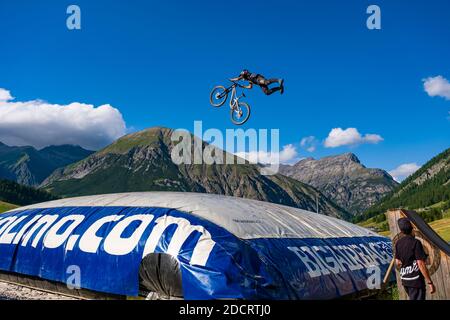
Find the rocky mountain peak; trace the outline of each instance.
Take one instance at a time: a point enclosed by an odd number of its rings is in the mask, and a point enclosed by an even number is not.
[[[335,156],[333,157],[336,159],[341,159],[345,161],[348,161],[358,163],[360,164],[361,163],[358,157],[353,153],[349,152],[350,153],[345,153],[341,155]]]
[[[307,158],[298,162],[293,166],[281,166],[279,171],[283,174],[313,186],[317,188],[342,207],[354,214],[359,214],[379,200],[384,195],[392,190],[397,184],[385,170],[366,168],[354,153],[345,153],[340,155],[330,156],[319,159]]]

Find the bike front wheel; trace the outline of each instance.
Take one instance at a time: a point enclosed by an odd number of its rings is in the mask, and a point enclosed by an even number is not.
[[[243,124],[249,119],[250,115],[250,107],[247,103],[243,102],[239,102],[237,107],[231,108],[230,112],[231,120],[234,124],[238,125],[242,125]]]
[[[218,86],[214,87],[210,95],[210,104],[215,107],[219,107],[223,105],[227,99],[228,95],[228,93],[225,87],[223,86]]]

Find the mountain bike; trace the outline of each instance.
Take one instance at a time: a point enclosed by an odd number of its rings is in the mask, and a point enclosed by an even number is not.
[[[244,92],[238,97],[236,87],[242,88],[246,88],[245,87],[236,82],[232,81],[232,85],[227,88],[221,85],[214,87],[210,95],[210,101],[211,105],[215,107],[219,107],[223,105],[226,101],[230,92],[231,92],[230,104],[230,114],[231,120],[234,124],[238,125],[242,125],[249,119],[250,115],[250,106],[245,102],[240,101],[241,98],[246,97]]]

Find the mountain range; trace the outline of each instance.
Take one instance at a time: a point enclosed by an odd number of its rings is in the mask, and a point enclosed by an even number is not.
[[[135,191],[184,191],[212,193],[249,198],[293,206],[313,211],[316,211],[316,196],[320,213],[346,219],[350,219],[350,214],[331,201],[318,190],[306,184],[291,178],[279,174],[267,176],[261,174],[259,166],[251,163],[239,164],[187,164],[175,165],[171,159],[171,152],[174,146],[171,137],[173,130],[157,127],[124,136],[105,148],[78,162],[57,170],[42,183],[41,187],[61,197],[108,193]],[[203,148],[207,145],[203,141]]]
[[[17,147],[19,146],[9,146],[0,142],[0,178],[14,181],[27,186],[38,186],[56,169],[67,165],[85,158],[94,152],[86,150],[78,146],[69,145],[51,146],[38,150],[30,146]]]
[[[393,190],[398,184],[386,171],[379,169],[366,168],[360,161],[354,153],[346,153],[341,155],[325,157],[317,160],[313,158],[305,158],[293,165],[282,165],[280,169],[280,173],[293,178],[310,185],[320,190],[330,199],[343,208],[355,215],[359,215],[377,202],[385,195]]]
[[[360,220],[365,220],[376,215],[381,214],[392,208],[419,209],[434,206],[447,211],[450,207],[450,147],[433,158],[389,193],[378,203],[366,211]]]
[[[171,140],[172,129],[156,127],[124,136],[98,152],[92,152],[76,146],[52,146],[39,150],[32,147],[12,147],[0,143],[0,178],[16,181],[22,185],[37,186],[59,197],[121,192],[144,191],[182,191],[212,193],[243,197],[273,202],[315,211],[317,205],[320,213],[358,222],[393,207],[403,207],[414,208],[449,199],[449,149],[433,159],[400,185],[384,170],[365,167],[353,152],[319,159],[305,158],[293,165],[281,165],[279,174],[267,176],[261,174],[259,165],[246,162],[242,164],[198,164],[175,165],[171,158],[171,152],[175,145]],[[0,201],[22,204],[24,199],[20,194],[32,194],[34,189],[25,189],[9,184],[7,190],[16,190],[18,194],[17,201],[11,198],[15,191],[9,192],[8,198],[0,197]],[[47,200],[49,193],[33,194],[30,201]],[[202,141],[203,149],[208,145]],[[0,190],[5,183],[1,181]]]

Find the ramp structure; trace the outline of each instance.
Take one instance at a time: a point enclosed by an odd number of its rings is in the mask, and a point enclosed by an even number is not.
[[[397,223],[398,219],[405,217],[409,219],[413,225],[415,237],[422,242],[424,249],[428,256],[427,264],[432,280],[436,287],[436,292],[432,295],[427,291],[426,300],[450,300],[450,245],[437,234],[423,219],[417,212],[408,210],[398,209],[390,210],[386,213],[393,243],[393,249],[395,249],[395,242],[402,236]],[[398,272],[396,272],[396,276],[399,292],[400,299],[404,300],[408,299],[407,295],[402,285]]]

